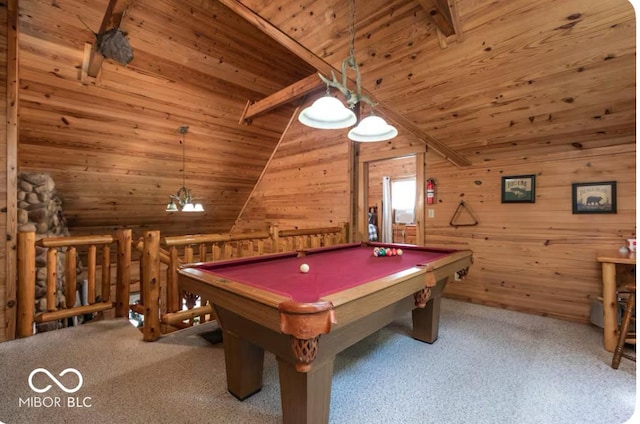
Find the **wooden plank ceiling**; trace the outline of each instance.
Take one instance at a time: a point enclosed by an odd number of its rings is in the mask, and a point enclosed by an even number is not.
[[[180,143],[175,129],[188,124],[186,182],[194,193],[210,200],[206,231],[227,231],[234,222],[291,117],[297,97],[321,95],[313,73],[339,67],[349,52],[349,1],[181,0],[20,0],[20,113],[19,164],[21,169],[50,172],[67,197],[66,211],[71,224],[87,231],[106,225],[170,226],[175,233],[187,233],[194,218],[151,216],[148,210],[160,207],[181,184]],[[508,0],[356,0],[355,52],[362,75],[362,89],[380,103],[378,111],[396,124],[404,136],[419,139],[459,166],[635,143],[635,16],[627,0]],[[88,50],[99,28],[108,28],[115,22],[126,32],[135,57],[126,67],[111,60],[101,60]],[[250,126],[238,122],[248,114],[252,117]]]
[[[475,163],[509,155],[522,158],[555,152],[635,142],[635,24],[631,4],[625,0],[613,0],[594,3],[587,0],[569,0],[561,2],[516,0],[505,2],[462,0],[380,1],[356,1],[356,54],[362,74],[362,87],[394,112],[414,123],[429,137],[434,137],[461,156]],[[241,3],[337,69],[348,54],[349,28],[349,1],[266,2],[258,0],[220,0],[224,3]],[[467,165],[461,160],[453,163]]]

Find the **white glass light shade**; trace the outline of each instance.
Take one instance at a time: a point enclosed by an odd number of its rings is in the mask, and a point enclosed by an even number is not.
[[[204,212],[204,209],[202,204],[198,203],[197,202],[194,206],[194,212]]]
[[[178,212],[178,208],[176,204],[173,201],[168,204],[167,205],[165,211],[168,212]]]
[[[323,96],[315,101],[311,106],[306,108],[299,114],[298,118],[301,123],[312,128],[325,129],[337,129],[346,128],[354,125],[357,121],[355,113],[344,106],[342,102],[334,97],[330,96]]]
[[[195,208],[193,204],[191,203],[185,203],[182,208],[182,212],[194,212],[195,210]]]
[[[388,140],[397,136],[398,132],[396,128],[390,125],[382,118],[374,115],[370,115],[361,120],[357,127],[350,130],[348,134],[348,138],[354,141],[363,142],[375,142]]]

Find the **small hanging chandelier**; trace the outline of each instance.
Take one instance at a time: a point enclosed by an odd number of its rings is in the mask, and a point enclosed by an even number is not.
[[[185,182],[186,165],[185,154],[185,135],[188,131],[189,126],[180,126],[177,131],[182,135],[181,145],[182,143],[182,185],[175,195],[170,195],[170,201],[167,205],[165,211],[168,212],[176,212],[180,211],[185,212],[205,212],[202,203],[193,203],[194,198],[191,195],[191,191],[186,187]]]
[[[318,73],[320,79],[327,85],[327,91],[325,95],[314,102],[311,106],[304,109],[298,116],[298,120],[303,124],[310,127],[320,129],[339,129],[353,126],[358,120],[352,109],[362,101],[368,103],[371,108],[371,115],[361,120],[358,126],[349,131],[348,136],[352,141],[367,142],[372,142],[388,140],[397,136],[398,132],[396,128],[388,124],[384,119],[373,114],[373,107],[377,105],[366,96],[361,95],[361,76],[355,56],[355,22],[356,18],[355,7],[355,0],[351,0],[350,50],[349,55],[342,63],[342,82],[338,82],[333,71],[331,80]],[[356,74],[356,92],[347,88],[347,68],[354,70]],[[336,88],[344,95],[349,108],[345,107],[342,102],[329,94],[330,87]]]

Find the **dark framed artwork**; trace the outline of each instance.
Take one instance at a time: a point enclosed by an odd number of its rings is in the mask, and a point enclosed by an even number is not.
[[[502,203],[535,203],[535,175],[520,175],[516,176],[506,176],[502,177],[502,192],[501,199]]]
[[[617,213],[616,194],[616,181],[608,181],[604,182],[572,183],[572,208],[573,214],[615,213]]]

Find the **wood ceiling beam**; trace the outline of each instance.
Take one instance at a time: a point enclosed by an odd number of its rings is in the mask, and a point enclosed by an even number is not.
[[[418,0],[418,3],[425,9],[428,14],[430,19],[442,34],[448,37],[456,33],[454,28],[452,15],[447,0]]]
[[[325,87],[325,85],[320,79],[316,73],[315,73],[259,101],[249,104],[239,122],[248,122],[254,117],[288,103],[296,99]]]
[[[102,20],[100,27],[96,33],[100,34],[111,28],[118,28],[121,22],[125,12],[132,2],[132,0],[110,0]],[[83,69],[89,77],[96,78],[100,70],[104,58],[98,50],[97,41],[94,41],[91,46],[91,51],[85,51],[85,56],[83,60]]]
[[[277,28],[240,2],[236,0],[217,0],[243,18],[291,52],[326,76],[331,75],[332,70],[339,80],[342,76],[341,71],[335,68]],[[375,99],[371,93],[362,87],[362,94],[367,96],[377,104],[376,108],[381,114],[395,122],[400,127],[413,135],[456,166],[460,167],[471,166],[471,161],[451,149],[442,142],[427,134],[409,120],[382,102]]]

